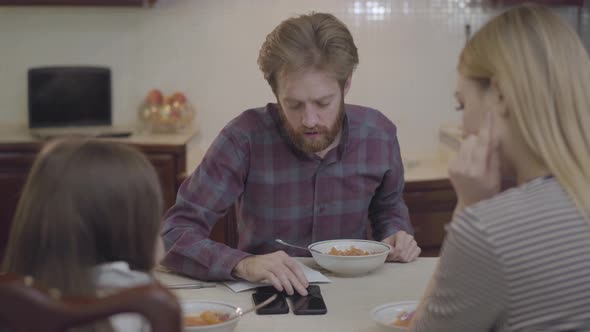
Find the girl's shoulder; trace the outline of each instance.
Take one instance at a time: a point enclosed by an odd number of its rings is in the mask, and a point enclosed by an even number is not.
[[[153,282],[153,277],[148,273],[140,271],[131,270],[128,263],[121,261],[106,263],[94,267],[92,272],[94,276],[97,288],[102,290],[126,288],[131,287],[138,286],[152,282]]]

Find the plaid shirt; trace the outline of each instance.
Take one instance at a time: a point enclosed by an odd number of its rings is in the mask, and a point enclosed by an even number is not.
[[[214,280],[233,279],[232,270],[239,261],[252,254],[264,254],[282,250],[293,256],[307,256],[309,252],[282,246],[273,241],[277,238],[305,247],[313,242],[331,239],[348,238],[367,238],[369,224],[374,239],[381,240],[402,229],[413,235],[406,205],[402,197],[404,183],[402,163],[394,124],[379,111],[359,106],[346,105],[342,136],[338,146],[327,153],[323,159],[313,154],[306,154],[292,144],[281,121],[276,104],[269,104],[265,107],[248,110],[230,122],[221,132],[207,151],[200,165],[180,187],[175,205],[167,212],[162,234],[167,252],[162,264],[173,270],[201,279]],[[208,239],[212,227],[236,203],[239,235],[238,250]]]

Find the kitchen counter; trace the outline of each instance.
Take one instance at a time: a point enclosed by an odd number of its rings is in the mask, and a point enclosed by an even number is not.
[[[459,125],[445,125],[440,128],[439,133],[440,144],[437,151],[431,154],[425,155],[413,155],[402,152],[402,158],[404,162],[405,174],[405,178],[406,182],[424,181],[448,179],[448,164],[454,157],[461,143],[462,137],[462,131]]]
[[[153,134],[148,132],[135,130],[130,137],[112,138],[101,138],[101,139],[135,145],[152,146],[186,146],[186,169],[190,172],[196,167],[202,158],[202,149],[200,148],[198,130],[195,128],[188,128],[176,134]],[[23,126],[16,126],[0,125],[0,144],[23,144],[23,145],[40,143],[42,140],[32,135],[27,127]],[[121,129],[116,127],[114,129]]]
[[[448,164],[460,142],[460,130],[455,126],[443,126],[440,131],[441,145],[438,149],[431,154],[423,154],[419,155],[410,153],[403,153],[403,157],[406,182],[439,180],[448,178],[447,168]],[[187,148],[186,169],[190,174],[199,164],[207,148],[199,140],[198,130],[194,129],[190,129],[179,133],[173,134],[153,134],[145,132],[134,132],[131,136],[123,138],[103,138],[105,139],[125,143],[147,145],[181,145],[186,144]],[[27,127],[21,126],[5,126],[0,125],[0,144],[7,144],[38,143],[40,140],[31,135]]]
[[[441,146],[439,153],[438,154],[407,157],[402,156],[404,165],[405,177],[405,182],[430,181],[435,180],[448,179],[448,174],[447,170],[449,161],[449,157]]]

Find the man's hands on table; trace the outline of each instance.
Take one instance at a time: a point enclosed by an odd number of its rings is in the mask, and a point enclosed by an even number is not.
[[[382,240],[382,242],[393,246],[387,258],[387,261],[407,262],[411,262],[415,260],[420,254],[421,250],[418,246],[413,236],[404,231],[400,230],[394,234]]]
[[[250,256],[243,259],[236,265],[233,272],[239,278],[252,282],[257,282],[266,281],[272,284],[278,291],[284,291],[291,296],[296,291],[303,296],[307,296],[308,281],[298,262],[283,251],[278,251],[273,253],[262,255]]]
[[[251,256],[245,258],[236,265],[233,272],[236,277],[252,282],[257,282],[266,281],[273,285],[278,291],[284,291],[291,296],[295,291],[304,296],[307,294],[308,281],[298,262],[283,251],[278,251],[270,254]],[[416,242],[413,236],[404,231],[399,231],[389,237],[381,241],[392,246],[387,261],[409,262],[413,261],[417,258],[421,251]]]

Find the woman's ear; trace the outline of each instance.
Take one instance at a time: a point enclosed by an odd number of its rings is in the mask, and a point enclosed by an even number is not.
[[[503,118],[509,118],[509,111],[506,102],[506,100],[496,80],[492,78],[490,85],[488,93],[489,101],[493,109]]]

